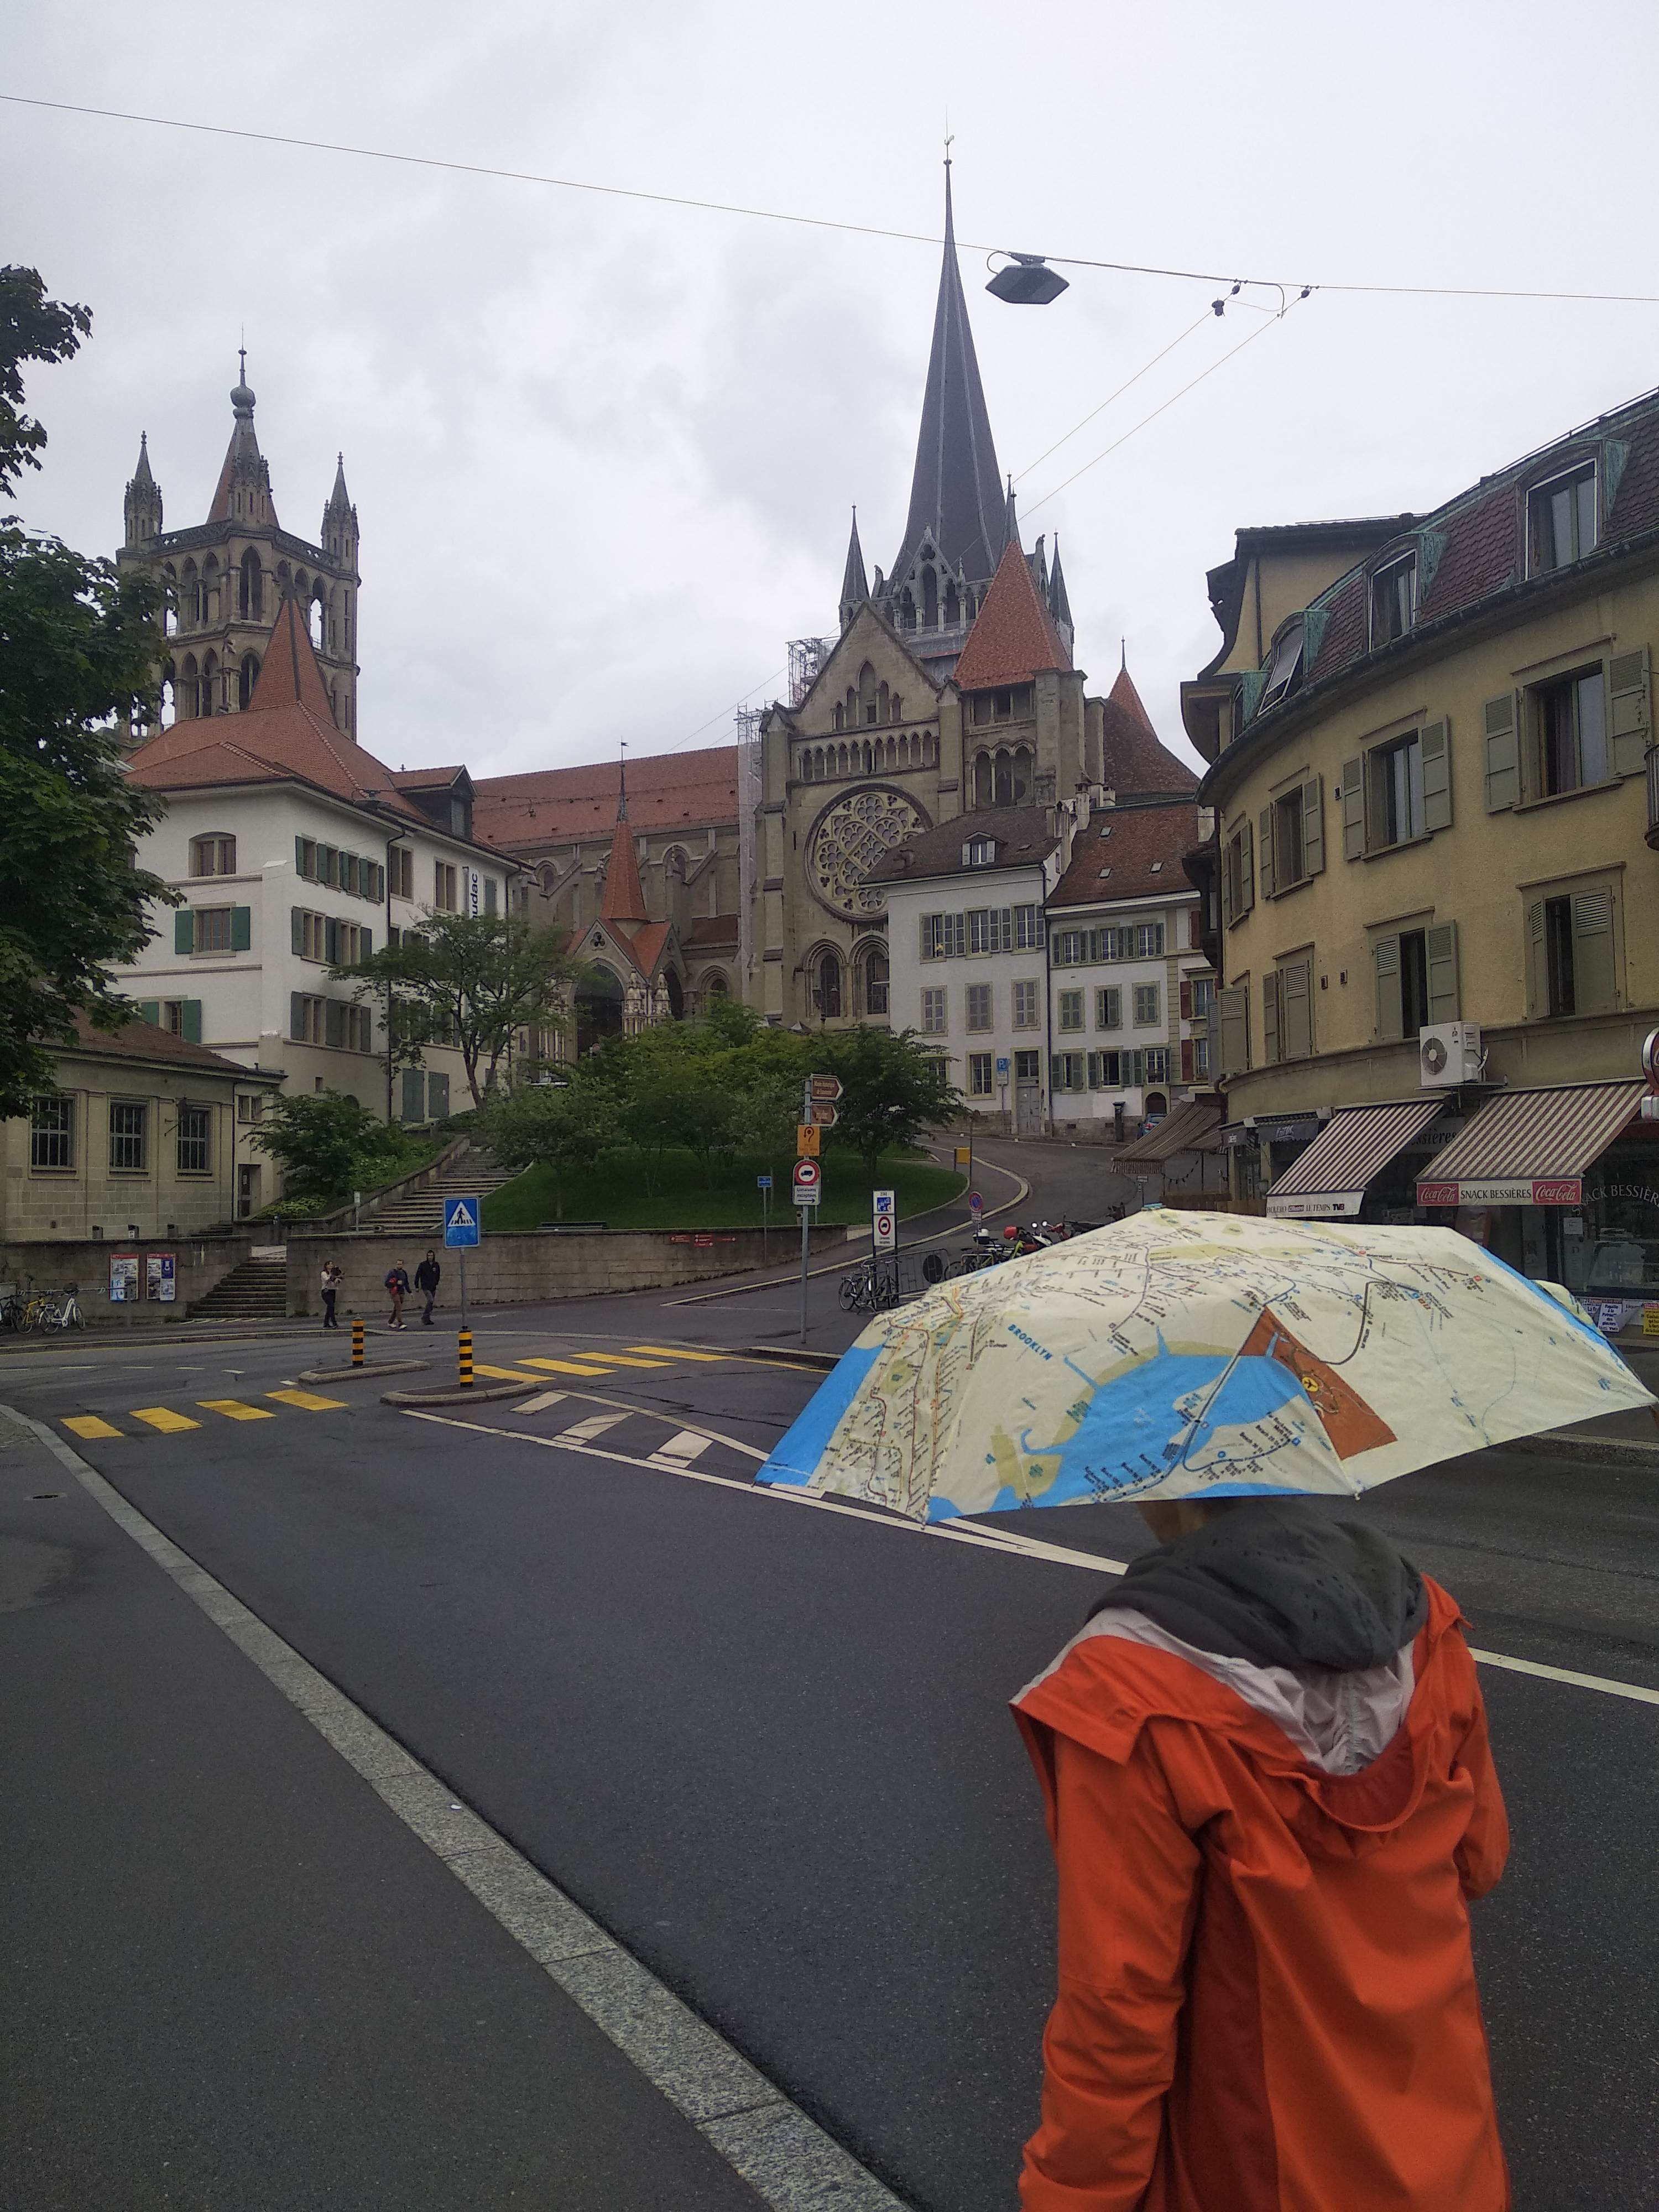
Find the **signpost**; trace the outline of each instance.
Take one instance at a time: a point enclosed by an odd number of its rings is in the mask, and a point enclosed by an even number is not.
[[[479,1245],[481,1239],[481,1202],[477,1195],[446,1197],[443,1201],[443,1239],[446,1248],[459,1250],[460,1295],[460,1328],[465,1334],[469,1332],[467,1295],[466,1251]]]
[[[1010,1056],[1000,1054],[995,1059],[995,1075],[1000,1096],[1000,1109],[1006,1115],[1007,1109],[1007,1092],[1011,1067]]]
[[[773,1186],[773,1178],[770,1173],[757,1176],[757,1186],[761,1194],[763,1237],[763,1268],[768,1265],[770,1194]]]
[[[817,1158],[821,1152],[821,1128],[816,1123],[804,1122],[797,1126],[797,1152],[799,1157]]]
[[[793,1176],[793,1196],[799,1214],[801,1234],[799,1318],[799,1337],[803,1345],[806,1340],[810,1238],[810,1223],[822,1195],[822,1171],[819,1164],[822,1127],[835,1125],[835,1102],[842,1096],[842,1085],[833,1075],[812,1073],[805,1083],[800,1122],[798,1126],[798,1154]]]
[[[872,1261],[878,1261],[896,1257],[897,1220],[895,1192],[890,1189],[878,1189],[872,1192]]]
[[[983,1211],[983,1199],[981,1194],[975,1190],[969,1193],[969,1200],[970,1212],[975,1230],[980,1225]]]

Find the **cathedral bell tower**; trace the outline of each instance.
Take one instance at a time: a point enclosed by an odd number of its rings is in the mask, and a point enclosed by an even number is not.
[[[117,560],[122,572],[149,574],[161,590],[166,642],[160,670],[161,723],[246,708],[283,604],[292,599],[307,624],[337,727],[356,738],[358,665],[356,662],[358,524],[340,463],[323,516],[320,544],[312,544],[283,529],[276,513],[270,471],[254,426],[256,396],[246,382],[245,349],[232,399],[232,432],[205,522],[171,532],[163,528],[161,496],[151,471],[145,439],[124,501],[125,541]]]

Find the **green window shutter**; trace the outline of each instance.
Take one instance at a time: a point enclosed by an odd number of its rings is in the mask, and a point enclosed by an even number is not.
[[[1571,902],[1573,956],[1574,1011],[1580,1014],[1615,1010],[1618,1002],[1613,920],[1613,892],[1604,889],[1572,894]]]
[[[159,1000],[139,1002],[137,1011],[141,1018],[153,1024],[159,1024],[160,1005]]]
[[[1515,694],[1511,692],[1485,702],[1484,713],[1486,807],[1487,811],[1504,811],[1518,804],[1521,797],[1519,751]]]
[[[1230,839],[1223,847],[1221,855],[1221,917],[1224,927],[1231,926],[1237,913],[1237,866],[1235,847]]]
[[[188,955],[192,952],[194,943],[193,909],[186,908],[174,912],[174,955]]]
[[[1231,987],[1218,990],[1215,1000],[1219,1042],[1219,1073],[1225,1075],[1245,1072],[1249,1068],[1248,1031],[1249,996],[1243,988]]]
[[[363,927],[360,933],[360,958],[365,962],[373,957],[373,932],[370,927]]]
[[[1305,781],[1301,788],[1304,873],[1310,878],[1322,872],[1324,865],[1322,777],[1316,775]]]
[[[1646,645],[1610,659],[1607,669],[1611,766],[1615,775],[1623,776],[1641,772],[1650,738],[1650,698],[1649,648]]]
[[[1310,1057],[1312,1053],[1311,1028],[1311,965],[1304,962],[1280,970],[1281,1020],[1281,1044],[1283,1057],[1288,1060]]]
[[[1265,1064],[1275,1064],[1282,1058],[1279,991],[1279,976],[1276,972],[1269,971],[1262,978],[1263,1018],[1263,1059]]]
[[[303,1041],[305,1036],[305,1017],[306,1012],[304,994],[292,993],[290,998],[290,1040]]]
[[[1241,914],[1250,912],[1255,902],[1254,836],[1251,826],[1247,820],[1241,828],[1240,837],[1239,901],[1238,910]]]
[[[1341,773],[1341,791],[1344,857],[1350,861],[1363,857],[1364,853],[1364,777],[1363,761],[1357,757],[1344,763]]]
[[[291,910],[291,951],[295,957],[301,956],[303,950],[303,927],[304,910],[294,907]]]
[[[1551,1010],[1544,902],[1540,899],[1529,902],[1527,908],[1527,923],[1528,1014],[1535,1018],[1547,1017]]]
[[[1426,929],[1425,944],[1428,992],[1428,1021],[1432,1025],[1459,1019],[1459,1003],[1456,924],[1451,921]]]
[[[1266,669],[1244,672],[1241,680],[1239,726],[1241,731],[1254,716],[1267,680]]]
[[[1397,934],[1381,938],[1374,943],[1373,953],[1378,1036],[1383,1042],[1401,1041],[1404,1036],[1403,1006],[1399,938]]]
[[[1264,898],[1272,896],[1275,890],[1273,853],[1273,809],[1272,804],[1261,810],[1258,819],[1258,838],[1257,842],[1260,890]]]
[[[251,949],[251,907],[237,906],[232,908],[231,935],[231,950],[235,951],[246,951]]]
[[[181,1007],[181,1034],[185,1041],[198,1044],[202,1042],[202,1002],[198,1000],[185,1000]]]
[[[1452,820],[1452,805],[1448,721],[1444,718],[1425,726],[1419,734],[1422,769],[1425,829],[1431,832],[1450,828]]]

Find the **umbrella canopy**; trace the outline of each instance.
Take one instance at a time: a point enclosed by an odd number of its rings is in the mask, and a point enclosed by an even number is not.
[[[1352,1495],[1432,1463],[1586,1417],[1655,1402],[1601,1334],[1539,1286],[1453,1231],[1420,1226],[1363,1226],[1152,1209],[1037,1254],[949,1282],[866,1328],[759,1472],[760,1481],[852,1497],[929,1521],[1030,1505],[1296,1493]]]

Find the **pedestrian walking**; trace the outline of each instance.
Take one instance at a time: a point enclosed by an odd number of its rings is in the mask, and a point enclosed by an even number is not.
[[[395,1330],[404,1330],[403,1305],[410,1292],[410,1281],[406,1268],[399,1262],[393,1264],[386,1275],[385,1286],[391,1302],[390,1328]]]
[[[343,1279],[343,1271],[333,1260],[324,1262],[320,1275],[320,1291],[324,1310],[323,1328],[338,1329],[339,1324],[336,1310],[337,1296]]]
[[[424,1297],[424,1308],[422,1317],[422,1325],[432,1326],[434,1305],[440,1285],[441,1268],[432,1249],[428,1249],[422,1261],[417,1268],[414,1279],[416,1290]]]
[[[1026,2147],[1020,2201],[1028,2212],[1278,2212],[1289,2206],[1396,2207],[1400,2212],[1504,2212],[1511,2203],[1474,1971],[1467,1901],[1487,1893],[1504,1870],[1509,1836],[1479,1687],[1456,1602],[1366,1523],[1304,1497],[1146,1504],[1139,1509],[1161,1547],[1138,1559],[1049,1668],[1013,1702],[1042,1790],[1059,1878],[1059,1994],[1047,2026],[1042,2123]]]

